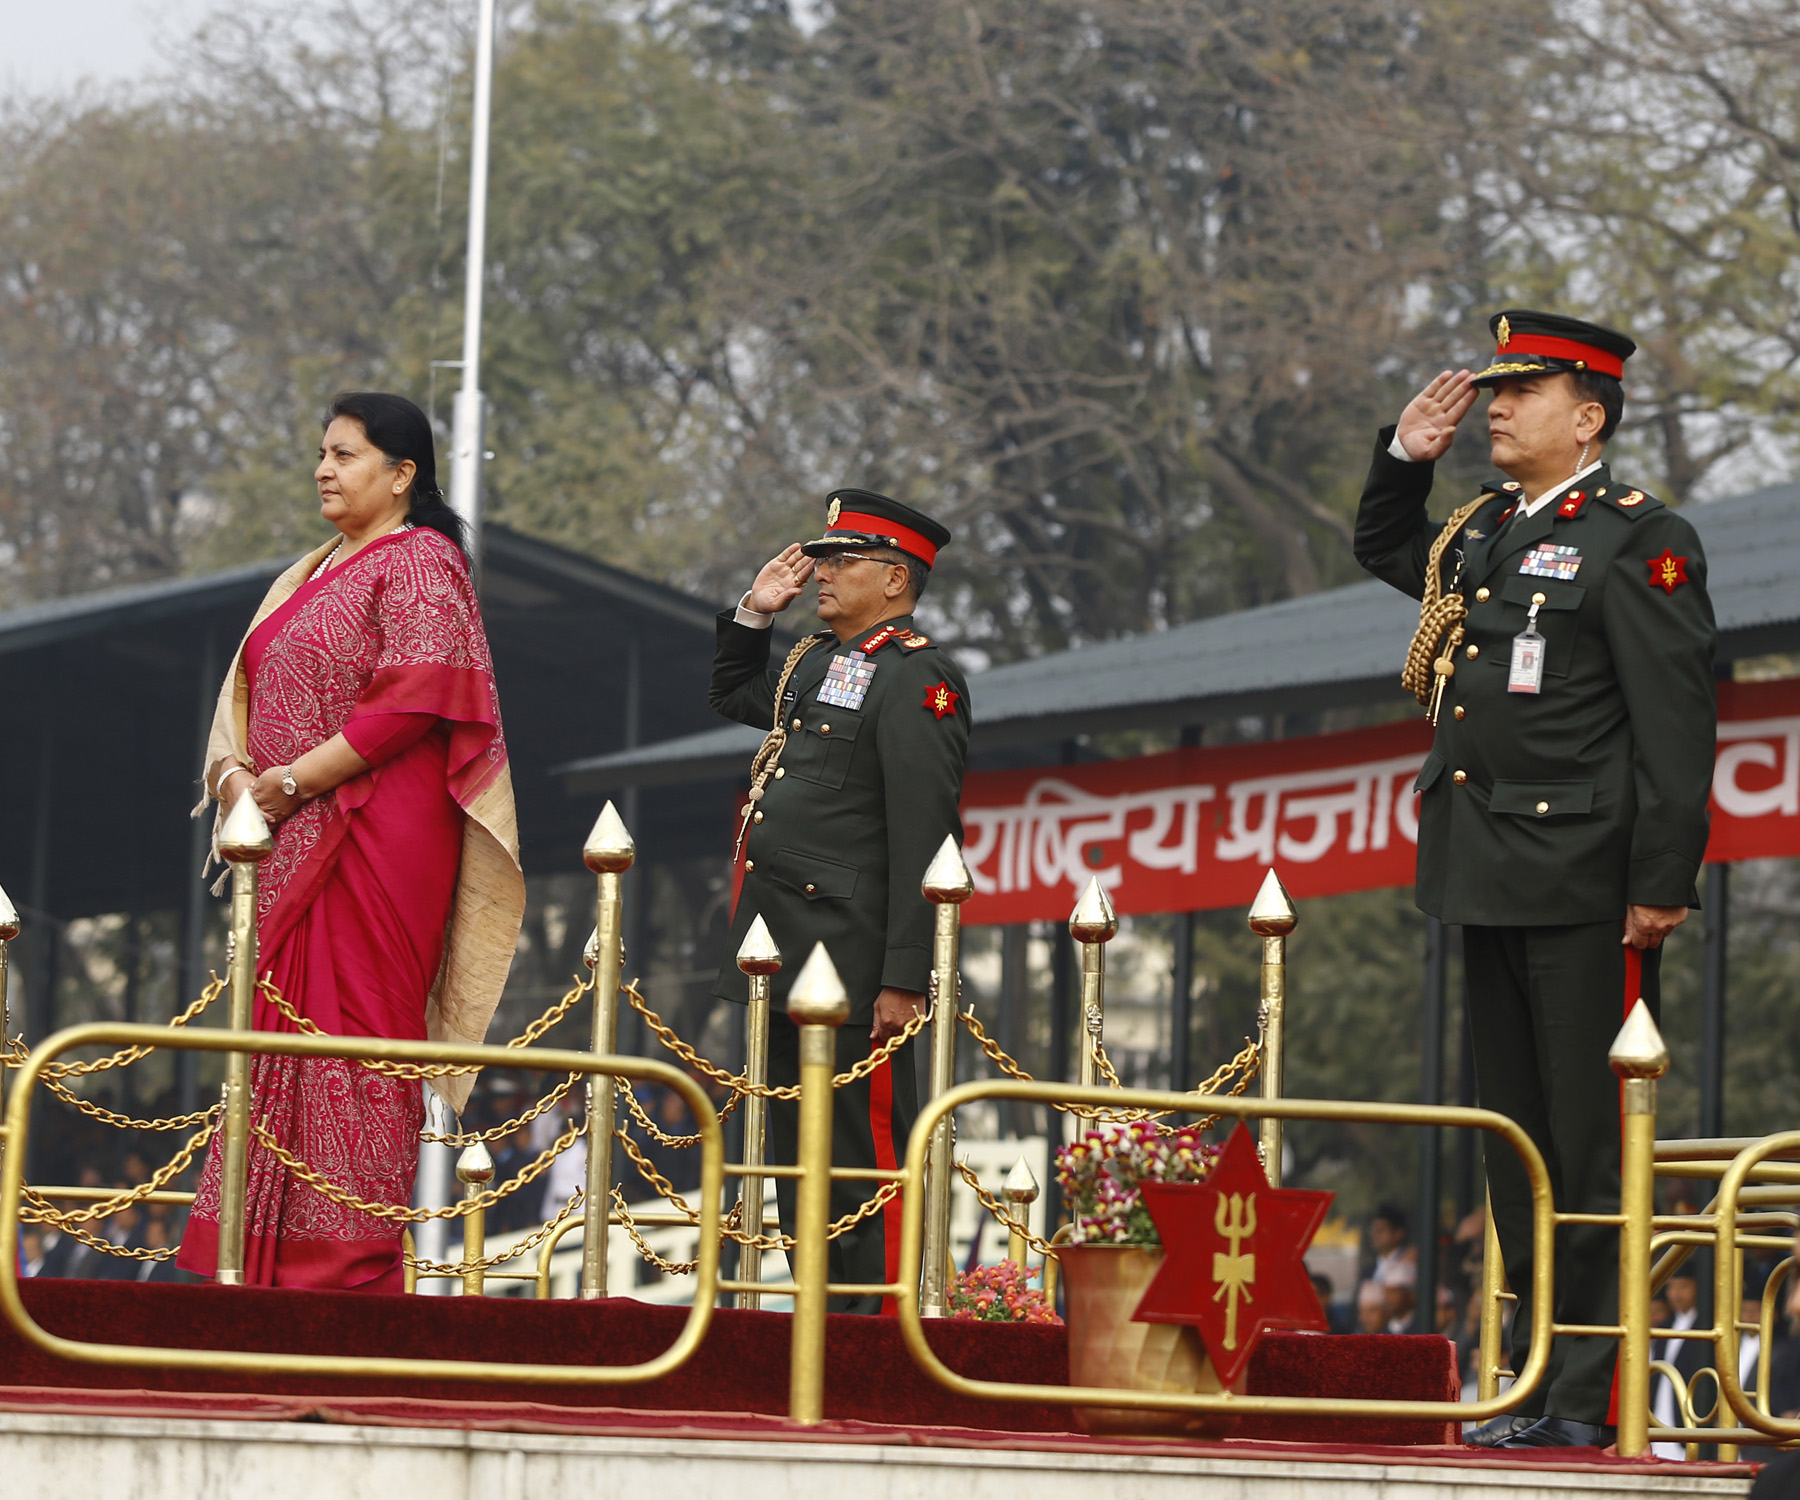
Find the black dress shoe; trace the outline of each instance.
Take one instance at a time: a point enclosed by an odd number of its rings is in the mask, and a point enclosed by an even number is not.
[[[1465,1445],[1487,1448],[1498,1446],[1503,1440],[1532,1426],[1540,1419],[1533,1416],[1523,1416],[1516,1414],[1503,1414],[1475,1428],[1461,1439]]]
[[[1616,1428],[1578,1422],[1547,1416],[1495,1445],[1503,1449],[1546,1447],[1587,1447],[1602,1448],[1615,1442]]]

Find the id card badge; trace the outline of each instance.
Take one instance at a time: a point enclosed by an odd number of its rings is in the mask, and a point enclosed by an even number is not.
[[[1508,692],[1537,694],[1541,692],[1545,659],[1545,638],[1530,626],[1513,639],[1508,685]]]

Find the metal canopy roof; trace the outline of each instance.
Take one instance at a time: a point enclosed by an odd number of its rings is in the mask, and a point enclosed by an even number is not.
[[[15,901],[66,919],[99,912],[160,909],[180,905],[194,873],[191,820],[202,735],[224,666],[270,582],[292,559],[282,559],[199,578],[167,580],[0,611],[0,685],[6,697],[7,730],[0,738],[0,881]],[[596,809],[571,803],[548,768],[597,746],[620,749],[629,742],[632,696],[639,742],[680,736],[716,723],[705,698],[715,630],[712,604],[491,524],[484,547],[483,611],[494,653],[526,857],[531,871],[581,870],[579,849]],[[678,847],[683,808],[645,805],[639,817],[653,847]]]
[[[1273,711],[1302,712],[1355,703],[1403,701],[1399,669],[1419,615],[1415,602],[1373,579],[1330,591],[1004,666],[972,677],[975,752],[1057,742],[1079,734],[1202,723]],[[1800,648],[1800,484],[1786,484],[1687,508],[1683,513],[1699,531],[1708,558],[1710,590],[1719,621],[1721,661]],[[731,724],[657,744],[572,761],[554,769],[572,795],[629,785],[649,786],[741,775],[762,737],[759,731]]]

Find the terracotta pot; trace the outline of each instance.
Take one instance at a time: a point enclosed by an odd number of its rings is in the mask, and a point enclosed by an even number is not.
[[[1197,1332],[1190,1326],[1134,1322],[1132,1315],[1163,1259],[1162,1250],[1109,1245],[1059,1246],[1060,1275],[1066,1290],[1070,1384],[1152,1391],[1217,1393],[1223,1389]],[[1084,1432],[1109,1435],[1215,1437],[1229,1433],[1239,1421],[1236,1415],[1156,1411],[1118,1407],[1075,1407],[1075,1424]],[[1242,1390],[1242,1378],[1233,1389]]]

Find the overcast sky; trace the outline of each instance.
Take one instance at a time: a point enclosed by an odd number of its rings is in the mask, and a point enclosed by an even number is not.
[[[178,40],[207,12],[207,0],[10,0],[0,24],[0,88],[38,93],[62,92],[85,80],[105,84],[133,81],[155,70],[163,60],[157,49],[158,38]]]

